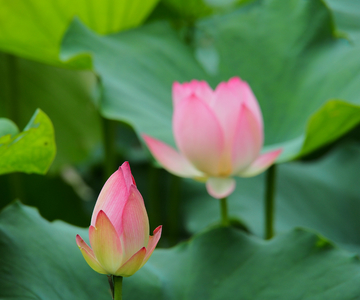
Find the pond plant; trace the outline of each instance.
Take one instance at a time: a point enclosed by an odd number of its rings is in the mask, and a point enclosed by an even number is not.
[[[268,300],[341,300],[360,299],[360,171],[360,8],[358,0],[106,0],[0,1],[0,299],[153,300],[211,299]]]

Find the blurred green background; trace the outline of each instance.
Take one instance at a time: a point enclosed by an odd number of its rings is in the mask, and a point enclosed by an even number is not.
[[[209,0],[59,1],[0,0],[0,119],[0,143],[0,171],[0,208],[4,208],[16,199],[27,205],[36,207],[46,220],[62,220],[76,226],[87,227],[98,194],[108,176],[125,161],[129,161],[133,174],[147,207],[152,230],[162,223],[164,231],[159,247],[168,248],[219,222],[218,202],[207,194],[203,184],[174,176],[161,169],[153,159],[140,137],[143,132],[174,145],[171,125],[172,109],[171,86],[174,81],[184,82],[192,79],[207,80],[213,88],[221,81],[236,75],[249,82],[261,106],[265,125],[265,149],[283,147],[284,151],[278,162],[276,221],[276,233],[284,233],[296,227],[308,228],[350,252],[360,253],[360,183],[360,2],[355,0],[257,0]],[[237,189],[229,198],[230,215],[237,227],[263,238],[264,192],[265,178],[263,174],[253,178],[237,179]],[[27,165],[27,159],[38,158],[34,164]],[[10,143],[14,148],[1,152]]]

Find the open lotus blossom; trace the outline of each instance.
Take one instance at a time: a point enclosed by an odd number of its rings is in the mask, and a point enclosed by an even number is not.
[[[137,188],[128,163],[126,161],[107,181],[101,191],[93,211],[89,233],[91,249],[79,235],[76,236],[76,242],[82,253],[86,261],[92,269],[99,273],[104,274],[120,276],[131,276],[145,264],[154,250],[161,236],[162,226],[157,227],[154,231],[153,236],[149,236],[149,222],[143,199]]]
[[[233,192],[236,184],[233,176],[248,177],[255,176],[268,168],[281,153],[280,149],[261,154],[264,138],[262,114],[257,101],[249,85],[238,77],[234,77],[227,82],[221,82],[214,92],[205,81],[194,80],[188,83],[181,84],[176,81],[173,85],[173,132],[178,151],[163,142],[144,134],[143,137],[152,154],[166,170],[178,176],[204,180],[209,194],[216,198],[224,198]]]

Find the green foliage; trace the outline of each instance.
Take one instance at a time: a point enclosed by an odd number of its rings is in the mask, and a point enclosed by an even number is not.
[[[253,5],[226,15],[213,17],[199,22],[196,38],[197,53],[205,68],[211,69],[218,82],[237,75],[248,81],[260,103],[264,118],[265,128],[265,144],[270,148],[275,145],[285,148],[280,161],[287,161],[302,154],[300,149],[304,147],[315,150],[334,138],[329,137],[332,127],[341,127],[344,120],[357,114],[358,107],[341,109],[342,117],[328,119],[325,106],[330,99],[339,99],[355,105],[360,105],[358,89],[360,82],[359,72],[360,66],[359,46],[350,44],[346,41],[333,36],[332,14],[322,1],[305,1],[293,0],[289,1],[274,0],[270,1],[260,1]],[[315,117],[323,120],[323,132],[330,128],[327,136],[310,146],[309,141],[313,141],[317,135],[308,121]],[[203,56],[204,50],[214,52],[212,60]],[[307,145],[302,144],[302,140],[307,140]],[[214,64],[214,58],[218,63]]]
[[[231,299],[235,297],[241,299],[283,300],[294,299],[319,299],[340,300],[355,299],[360,292],[359,282],[360,272],[359,259],[329,244],[325,248],[323,238],[303,230],[294,230],[269,242],[265,242],[230,228],[213,228],[172,249],[156,250],[146,265],[132,277],[124,279],[124,299],[132,300],[139,299]],[[37,299],[111,299],[106,276],[93,272],[82,257],[75,243],[75,234],[87,237],[88,231],[58,221],[51,223],[41,218],[37,211],[17,202],[4,209],[0,215],[0,278],[1,283],[0,298]]]
[[[357,144],[348,144],[333,151],[326,157],[319,161],[311,163],[307,162],[295,162],[278,165],[278,176],[276,186],[276,199],[275,228],[277,234],[285,232],[299,226],[313,229],[345,248],[352,251],[360,252],[360,237],[358,229],[360,225],[358,213],[360,209],[360,188],[358,184],[358,179],[360,160],[360,150]],[[264,174],[256,177],[237,180],[237,187],[235,191],[229,198],[229,211],[231,217],[241,219],[251,232],[263,237],[264,231],[264,187],[265,181]],[[204,185],[188,182],[184,189],[183,199],[186,199],[186,222],[188,229],[192,232],[197,232],[212,223],[219,222],[219,202],[207,195]]]
[[[311,118],[308,123],[306,138],[304,142],[299,156],[308,154],[335,140],[340,137],[360,123],[360,106],[354,105],[340,101],[333,100],[328,102],[318,111]]]
[[[92,208],[106,176],[125,160],[130,160],[133,174],[147,206],[152,229],[160,224],[165,226],[159,246],[173,245],[180,240],[188,240],[170,249],[156,249],[149,261],[137,274],[124,280],[124,299],[243,299],[279,300],[308,299],[349,300],[359,298],[360,263],[352,252],[360,253],[360,189],[359,185],[360,143],[360,55],[360,8],[358,0],[163,0],[146,21],[159,0],[73,1],[0,0],[0,50],[11,54],[0,53],[0,174],[19,172],[45,174],[55,156],[55,136],[58,153],[49,176],[14,174],[0,176],[1,193],[0,208],[17,198],[38,208],[46,219],[61,219],[77,225],[88,225]],[[173,145],[171,87],[174,81],[207,80],[212,87],[236,75],[249,82],[261,106],[265,125],[265,148],[283,147],[283,153],[278,162],[288,162],[277,166],[275,231],[277,235],[270,241],[263,241],[265,175],[237,180],[237,188],[228,201],[233,228],[220,228],[219,202],[207,194],[203,183],[180,179],[153,167],[136,137],[146,133]],[[76,233],[87,239],[88,231],[59,221],[49,223],[34,209],[16,202],[6,207],[0,214],[0,299],[111,299],[106,276],[94,273],[84,260],[75,243]],[[339,139],[351,131],[355,141],[347,143]],[[101,160],[106,161],[106,169],[98,165]],[[125,122],[116,124],[101,118]],[[75,71],[58,67],[84,69]],[[312,160],[316,155],[323,155],[319,160]],[[306,161],[289,162],[304,157]],[[39,107],[30,122],[29,117]],[[335,244],[349,251],[340,250]]]
[[[26,207],[17,202],[2,210],[0,221],[0,226],[1,280],[0,298],[5,299],[13,298],[24,299],[105,299],[111,297],[108,290],[106,277],[93,272],[83,260],[82,256],[75,242],[75,237],[78,233],[87,237],[87,230],[78,228],[59,221],[50,223],[41,217],[35,209]]]
[[[167,23],[157,23],[146,26],[139,29],[105,37],[101,37],[86,29],[79,21],[75,20],[69,29],[64,39],[63,44],[62,59],[69,59],[80,53],[92,52],[95,71],[100,75],[103,88],[103,96],[100,106],[100,112],[105,118],[120,120],[130,123],[138,133],[145,132],[154,134],[168,140],[172,140],[172,134],[170,128],[172,112],[171,87],[174,81],[188,81],[194,78],[203,78],[207,76],[196,61],[191,52],[179,39],[176,34]]]
[[[51,169],[57,171],[64,165],[82,162],[94,152],[101,142],[101,125],[100,118],[93,102],[96,83],[95,75],[86,71],[77,71],[62,69],[0,53],[0,77],[4,79],[0,81],[0,116],[10,118],[21,127],[25,126],[35,109],[39,107],[47,113],[54,125],[57,148],[57,155]]]
[[[337,34],[340,36],[344,36],[352,42],[359,43],[360,39],[360,25],[359,21],[360,13],[360,2],[356,0],[324,0],[324,1],[332,11],[335,21],[337,25]]]
[[[14,172],[20,172],[44,174],[50,166],[55,156],[56,150],[53,126],[49,118],[45,113],[38,109],[22,132],[13,136],[9,134],[0,137],[0,174],[4,174]]]
[[[90,28],[98,33],[103,34],[113,33],[139,25],[151,11],[158,0],[135,0],[129,1],[125,0],[117,1],[106,0],[102,1],[92,0],[68,0],[64,1],[60,0],[50,1],[22,0],[14,1],[0,0],[0,17],[1,21],[0,26],[0,44],[1,50],[21,56],[56,65],[61,65],[58,56],[61,40],[68,25],[76,15]]]
[[[282,147],[284,151],[279,161],[287,161],[316,150],[334,140],[351,129],[359,123],[358,113],[360,101],[358,90],[360,79],[358,75],[360,63],[359,48],[348,44],[332,36],[331,14],[321,1],[285,1],[274,0],[254,4],[249,7],[224,15],[211,17],[196,24],[195,37],[197,63],[190,48],[184,45],[175,32],[163,23],[156,23],[123,33],[106,37],[100,37],[89,31],[77,21],[72,24],[63,41],[62,58],[76,60],[76,55],[91,54],[96,72],[101,76],[104,88],[104,100],[101,104],[101,112],[105,117],[129,122],[139,134],[144,132],[167,142],[173,144],[171,125],[171,84],[175,81],[183,82],[192,78],[209,80],[214,87],[219,82],[233,76],[239,76],[248,81],[253,89],[261,105],[265,124],[266,148]],[[322,131],[327,133],[319,139],[317,122],[322,124]],[[330,108],[340,114],[335,118],[328,119]],[[336,97],[344,102],[326,103]],[[209,51],[213,54],[211,60],[206,56]],[[200,62],[208,73],[208,75],[200,66]],[[348,123],[344,127],[344,119]]]

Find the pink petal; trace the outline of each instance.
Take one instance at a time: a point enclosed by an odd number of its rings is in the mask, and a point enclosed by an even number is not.
[[[121,265],[123,260],[123,252],[121,242],[119,237],[114,227],[109,219],[105,213],[101,210],[98,214],[96,221],[95,227],[90,226],[89,231],[90,242],[94,253],[97,260],[104,269],[110,274],[114,274]]]
[[[273,151],[265,153],[259,156],[246,170],[242,171],[236,175],[243,177],[250,177],[255,176],[263,172],[264,171],[273,164],[277,157],[281,154],[282,150],[283,149],[278,149]]]
[[[258,156],[262,147],[263,141],[263,133],[261,124],[259,124],[258,120],[249,108],[245,105],[243,105],[239,116],[238,121],[235,132],[233,144],[232,153],[233,174],[237,174],[249,166]]]
[[[223,133],[218,120],[208,104],[193,95],[183,100],[174,108],[173,125],[175,139],[179,149],[194,166],[199,170],[207,174],[214,175],[218,174],[220,162],[224,145],[224,140]]]
[[[238,77],[234,77],[229,80],[228,85],[231,89],[232,88],[235,93],[240,94],[244,102],[248,108],[253,114],[257,121],[261,126],[261,130],[263,130],[263,120],[261,111],[258,102],[251,89],[247,82],[243,81]]]
[[[127,190],[129,190],[131,185],[135,184],[136,186],[135,181],[132,175],[129,163],[126,161],[120,167],[123,172],[124,177],[127,188]]]
[[[125,264],[120,267],[114,275],[119,276],[128,277],[132,275],[140,269],[142,265],[142,263],[146,254],[146,249],[147,248],[143,247],[128,260]]]
[[[112,174],[103,187],[98,198],[92,214],[91,225],[94,226],[97,218],[98,213],[103,210],[111,221],[120,236],[122,223],[121,218],[123,209],[126,203],[128,197],[130,184],[128,187],[129,182],[132,182],[132,178],[130,170],[128,163],[124,163],[116,172]]]
[[[130,192],[129,197],[124,209],[122,218],[123,222],[123,230],[121,236],[121,240],[124,247],[124,259],[125,261],[131,257],[135,253],[140,249],[147,246],[149,238],[149,222],[143,199],[140,193],[133,184],[130,188]]]
[[[151,236],[150,235],[148,244],[146,248],[147,250],[146,255],[142,263],[141,267],[146,263],[152,254],[161,236],[162,231],[162,227],[160,224],[153,232],[153,236]]]
[[[224,198],[230,195],[234,190],[236,185],[236,181],[232,178],[226,178],[212,177],[207,180],[206,185],[207,190],[210,195],[215,198],[219,199]]]
[[[195,95],[202,100],[208,102],[209,104],[212,100],[213,96],[213,92],[207,82],[203,81],[192,80],[190,83],[185,83],[181,84],[177,82],[174,82],[172,90],[173,103],[174,109],[176,105],[180,103],[180,101],[194,94]]]
[[[92,250],[86,243],[78,234],[76,237],[76,242],[85,260],[92,269],[97,272],[101,274],[108,274],[101,266],[96,259]]]
[[[239,115],[242,103],[243,103],[243,93],[241,93],[241,90],[239,91],[231,86],[229,80],[229,83],[225,82],[220,83],[215,90],[215,94],[214,101],[212,105],[212,109],[215,113],[222,127],[225,137],[226,145],[231,145]]]
[[[229,176],[232,172],[232,149],[233,141],[238,120],[240,114],[241,106],[243,102],[243,93],[233,88],[230,79],[229,83],[225,82],[220,83],[215,90],[215,94],[214,101],[212,104],[212,109],[215,113],[221,125],[225,140],[224,153],[220,165],[219,175],[224,176]]]
[[[148,147],[152,154],[161,165],[171,173],[181,177],[200,177],[204,175],[194,168],[188,160],[174,149],[161,141],[153,138],[144,134],[142,135]]]

